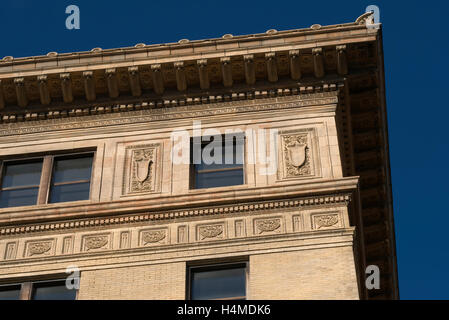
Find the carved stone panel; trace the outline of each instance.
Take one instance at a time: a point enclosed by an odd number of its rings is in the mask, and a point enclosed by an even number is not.
[[[291,218],[293,219],[292,224],[293,222],[293,232],[301,232],[303,230],[302,221],[302,217],[299,215],[295,215]]]
[[[300,178],[314,176],[316,173],[315,162],[318,161],[315,151],[317,150],[317,146],[314,145],[314,129],[303,129],[305,130],[283,132],[280,134],[281,146],[280,151],[281,155],[280,159],[283,163],[280,165],[279,178],[282,179]]]
[[[184,226],[179,226],[178,229],[177,238],[178,236],[178,243],[187,243],[189,238],[188,237],[188,226],[186,225],[182,225]]]
[[[140,245],[143,246],[162,244],[167,244],[168,242],[168,229],[164,228],[166,229],[152,229],[142,230],[140,233]]]
[[[282,220],[281,218],[266,218],[262,219],[255,219],[254,222],[254,235],[271,234],[277,234],[281,233],[283,229],[283,225]]]
[[[54,254],[55,244],[55,240],[53,239],[46,239],[48,240],[43,240],[33,241],[27,242],[25,245],[24,257],[36,257],[53,255]]]
[[[126,148],[126,157],[125,159],[123,188],[122,195],[130,195],[156,192],[156,184],[158,165],[159,167],[158,158],[158,154],[160,151],[160,144],[150,144],[146,145],[132,146]]]
[[[120,249],[125,249],[130,247],[130,238],[131,236],[129,231],[124,231],[120,233]]]
[[[215,224],[203,225],[197,226],[197,240],[201,241],[204,240],[209,240],[224,239],[225,237],[225,228],[224,223],[218,223],[220,224]]]
[[[88,252],[100,250],[105,250],[110,249],[112,245],[111,242],[111,235],[109,234],[102,234],[98,235],[91,235],[83,237],[82,246],[82,251],[86,251]]]
[[[62,250],[62,254],[71,254],[73,251],[73,245],[74,241],[72,236],[68,236],[70,237],[64,237],[63,242]]]
[[[11,260],[16,258],[17,250],[17,242],[11,242],[6,244],[5,253],[4,259],[7,260]]]
[[[311,217],[312,219],[312,229],[317,230],[333,229],[342,227],[342,221],[339,213],[334,212],[332,213],[313,214]]]
[[[236,220],[235,223],[235,237],[245,237],[246,235],[245,221],[243,220]]]

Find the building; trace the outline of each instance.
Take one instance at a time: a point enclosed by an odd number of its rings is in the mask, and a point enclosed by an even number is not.
[[[221,38],[199,41],[182,40],[173,44],[151,45],[139,44],[130,48],[63,54],[52,52],[44,56],[24,58],[5,57],[0,62],[0,158],[2,166],[0,200],[0,298],[44,299],[48,298],[113,299],[398,299],[398,288],[387,129],[382,42],[382,30],[367,12],[352,23],[285,31],[269,30],[265,33],[246,36],[225,35]],[[214,137],[215,146],[226,146],[211,156],[234,155],[224,164],[212,164],[195,155],[207,154],[209,145],[199,137]],[[381,288],[368,290],[365,285],[366,268],[371,265],[379,266]],[[67,290],[65,280],[77,267],[80,272],[79,290]],[[226,135],[226,130],[234,130],[235,135]]]

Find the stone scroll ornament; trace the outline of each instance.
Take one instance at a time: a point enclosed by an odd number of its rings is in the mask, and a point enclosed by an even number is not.
[[[284,149],[283,149],[285,164],[285,173],[286,177],[295,177],[307,175],[311,175],[310,154],[308,144],[308,134],[302,134],[300,135],[291,135],[283,136],[283,143]]]
[[[107,243],[108,245],[108,236],[98,236],[96,237],[90,237],[85,239],[85,246],[87,251],[92,250],[99,249],[103,248]]]
[[[200,228],[199,231],[201,237],[201,241],[202,240],[209,238],[216,238],[223,234],[224,228],[223,230],[223,225],[212,225],[210,226],[205,226]]]
[[[279,229],[281,225],[281,223],[280,219],[272,219],[268,220],[261,220],[256,222],[256,226],[259,232],[259,234],[266,232],[273,232]]]
[[[31,256],[37,255],[41,255],[51,250],[52,244],[51,242],[41,242],[37,243],[31,243],[28,248],[28,255]]]
[[[164,230],[159,230],[155,231],[151,231],[143,232],[142,234],[142,238],[144,245],[151,243],[156,243],[162,241],[166,236],[166,231]]]
[[[154,179],[154,158],[155,152],[154,147],[150,149],[141,149],[133,150],[132,155],[132,172],[130,188],[130,193],[139,192],[145,192],[152,191],[153,187],[152,179]]]
[[[317,226],[317,229],[333,227],[334,226],[339,222],[338,216],[336,215],[322,215],[324,216],[319,216],[315,217],[315,221]]]

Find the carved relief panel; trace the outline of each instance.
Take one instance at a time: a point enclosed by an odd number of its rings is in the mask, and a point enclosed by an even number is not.
[[[311,215],[312,223],[312,229],[315,230],[321,230],[332,229],[341,228],[343,227],[343,223],[342,218],[339,212],[329,212],[327,213],[313,214]]]
[[[24,257],[39,257],[43,256],[54,255],[55,251],[55,239],[45,239],[47,240],[30,241],[25,243]]]
[[[166,244],[169,243],[169,238],[168,240],[169,235],[167,227],[163,229],[154,229],[142,230],[140,233],[140,245],[143,246],[162,244]]]
[[[105,250],[112,249],[112,239],[111,234],[98,234],[96,235],[92,235],[84,236],[82,240],[82,246],[81,251],[88,252],[90,252],[100,250]]]
[[[146,145],[130,146],[126,148],[125,161],[123,179],[124,177],[122,195],[135,195],[147,193],[151,193],[157,191],[158,186],[157,182],[160,163],[159,162],[160,144],[150,144]]]
[[[198,225],[197,228],[197,237],[196,237],[198,241],[209,240],[215,240],[222,239],[226,238],[226,233],[225,224],[223,223],[214,223],[216,224]]]
[[[286,179],[312,177],[319,175],[319,164],[317,138],[314,129],[301,129],[303,130],[285,131],[280,133],[280,162],[278,176],[279,179]]]
[[[278,234],[284,232],[283,219],[280,217],[272,217],[274,218],[270,218],[256,219],[254,221],[254,235]]]

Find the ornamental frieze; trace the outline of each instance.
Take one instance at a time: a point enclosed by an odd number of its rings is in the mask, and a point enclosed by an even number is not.
[[[59,231],[52,238],[40,239],[24,236],[15,241],[0,238],[0,260],[6,261],[20,259],[44,258],[58,256],[84,254],[95,255],[106,250],[142,250],[165,247],[171,247],[193,245],[200,243],[207,245],[207,241],[224,241],[229,240],[236,241],[253,239],[265,241],[273,236],[280,237],[287,235],[315,232],[326,230],[340,232],[345,225],[344,220],[344,211],[329,211],[325,208],[306,208],[299,210],[279,205],[273,212],[251,212],[231,216],[218,221],[211,217],[204,217],[199,220],[191,217],[163,223],[158,222],[142,223],[132,227],[129,223],[121,227],[117,225],[108,232],[96,234],[85,234],[78,238],[80,229],[66,233]],[[189,237],[189,229],[193,232],[192,237]],[[16,254],[19,249],[22,254]],[[345,204],[341,204],[342,209]]]
[[[10,236],[12,235],[44,232],[50,230],[67,230],[105,226],[149,222],[167,220],[174,218],[182,218],[194,216],[208,216],[220,214],[236,214],[234,213],[244,214],[250,212],[263,212],[267,210],[277,209],[302,208],[313,206],[325,206],[330,204],[335,205],[340,204],[345,205],[351,201],[351,194],[320,196],[286,200],[267,201],[256,203],[243,204],[204,208],[200,210],[195,209],[139,214],[130,215],[122,217],[118,217],[85,219],[77,221],[65,222],[59,222],[31,225],[24,227],[19,225],[13,227],[7,226],[0,228],[0,236]]]
[[[71,116],[62,116],[59,118],[52,118],[27,122],[19,122],[3,123],[0,132],[0,136],[19,135],[71,129],[84,129],[120,125],[144,123],[158,121],[180,119],[194,117],[204,117],[242,112],[259,111],[278,110],[294,108],[317,105],[325,105],[336,104],[338,101],[336,91],[306,94],[302,99],[294,95],[281,98],[286,101],[281,102],[265,101],[267,102],[255,104],[251,101],[246,105],[240,101],[234,105],[234,101],[229,102],[215,103],[207,102],[207,107],[203,105],[193,106],[160,106],[163,108],[155,108],[146,102],[146,108],[141,105],[133,111],[119,112],[115,113],[112,106],[102,107],[92,107],[96,110],[87,110],[87,115],[81,117],[83,113],[76,113]],[[97,111],[102,108],[102,112]],[[65,112],[61,111],[61,115]]]

